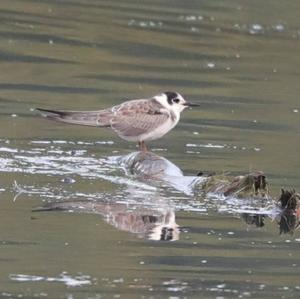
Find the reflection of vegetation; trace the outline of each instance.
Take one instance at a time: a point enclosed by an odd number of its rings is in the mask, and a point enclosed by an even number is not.
[[[263,227],[265,225],[264,221],[266,216],[264,215],[258,214],[242,213],[241,216],[244,221],[248,224],[251,225],[255,225],[257,227]]]
[[[35,212],[58,211],[69,211],[83,213],[90,213],[102,215],[106,222],[120,230],[129,232],[150,240],[171,241],[178,240],[180,232],[179,227],[176,222],[175,213],[172,209],[164,207],[157,208],[144,205],[110,202],[84,201],[80,201],[70,201],[50,203],[46,204],[44,207],[33,210]]]
[[[280,234],[285,233],[293,233],[295,229],[299,227],[299,218],[300,214],[299,205],[300,198],[299,194],[296,193],[295,190],[290,191],[281,189],[282,192],[278,202],[280,202],[282,211],[280,217],[279,224],[280,230]]]
[[[275,216],[276,220],[279,225],[279,233],[284,234],[288,233],[293,234],[295,230],[299,227],[300,223],[300,209],[299,205],[300,201],[300,196],[293,190],[290,191],[282,189],[280,197],[278,200],[280,209]],[[264,226],[264,220],[267,215],[258,214],[252,213],[253,214],[247,213],[242,213],[242,218],[247,224],[251,225],[255,225],[256,227],[260,227]]]

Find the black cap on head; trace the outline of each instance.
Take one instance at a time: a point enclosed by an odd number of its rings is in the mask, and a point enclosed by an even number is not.
[[[166,94],[168,103],[171,105],[173,104],[173,100],[178,97],[178,94],[176,92],[172,92],[168,91],[163,93]]]

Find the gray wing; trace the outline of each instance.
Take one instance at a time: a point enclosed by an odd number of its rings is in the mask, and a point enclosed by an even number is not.
[[[166,121],[170,117],[168,113],[164,112],[163,108],[160,104],[153,100],[137,100],[135,101],[126,102],[116,108],[115,115],[111,121],[111,126],[116,132],[120,136],[129,137],[133,137],[148,133],[155,129]]]

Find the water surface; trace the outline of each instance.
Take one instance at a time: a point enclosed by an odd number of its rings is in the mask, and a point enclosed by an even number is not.
[[[270,217],[265,218],[263,227],[247,224],[239,211],[253,208],[249,202],[227,202],[219,198],[196,198],[164,184],[142,181],[125,173],[110,157],[128,154],[136,150],[135,145],[121,140],[109,130],[72,126],[49,122],[38,117],[32,109],[36,107],[79,110],[99,109],[129,99],[150,96],[163,91],[176,90],[192,101],[202,105],[199,109],[185,111],[179,125],[164,138],[151,143],[152,150],[173,162],[187,175],[196,175],[200,170],[243,174],[255,170],[263,170],[269,178],[272,197],[278,196],[281,187],[300,189],[299,156],[299,73],[300,29],[298,1],[230,1],[107,1],[77,0],[68,1],[28,0],[2,0],[0,6],[0,114],[1,207],[0,212],[0,298],[272,298],[298,298],[300,290],[299,275],[299,232],[280,236],[277,222]],[[154,216],[173,225],[174,237],[172,242],[154,241],[156,234],[138,225],[141,215],[147,215],[149,222]],[[31,211],[46,204],[60,201],[79,202],[72,213]],[[90,203],[97,204],[91,210]]]

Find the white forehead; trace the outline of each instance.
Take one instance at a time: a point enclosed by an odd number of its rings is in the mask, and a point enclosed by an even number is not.
[[[185,100],[179,93],[175,93],[177,94],[177,98],[181,100],[179,101],[185,102]]]

